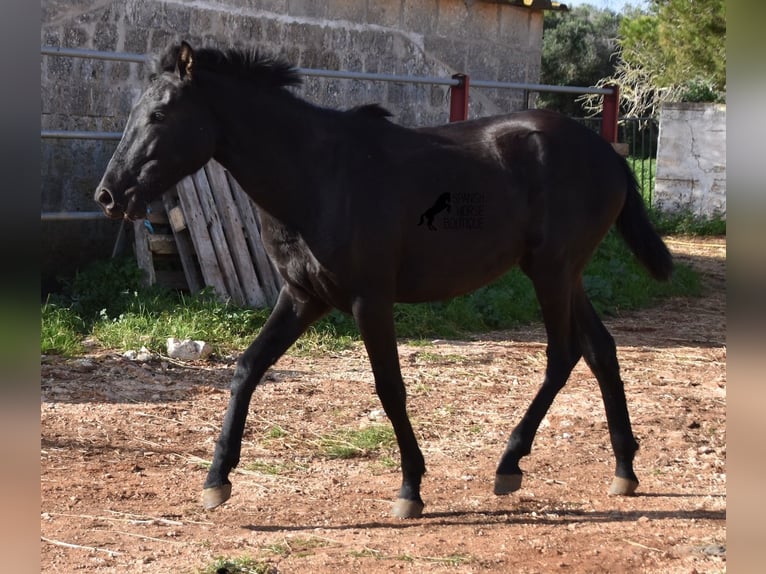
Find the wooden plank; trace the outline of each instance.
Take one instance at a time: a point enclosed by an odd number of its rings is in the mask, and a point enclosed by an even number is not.
[[[144,273],[144,280],[147,285],[152,285],[156,283],[157,279],[153,261],[153,257],[150,250],[147,236],[149,235],[148,230],[145,226],[144,220],[137,220],[133,222],[134,240],[134,250],[138,266]]]
[[[229,298],[229,293],[208,229],[207,221],[202,209],[194,182],[191,177],[185,177],[177,186],[179,201],[184,213],[185,218],[197,256],[205,285],[212,287],[215,293],[222,298]]]
[[[237,271],[240,285],[247,303],[255,308],[262,308],[268,305],[267,296],[255,271],[253,259],[249,251],[238,207],[234,201],[230,187],[223,167],[212,159],[205,167],[207,177],[220,218],[231,256]]]
[[[162,195],[163,200],[163,204],[169,216],[173,233],[184,273],[186,279],[187,287],[191,293],[198,293],[205,285],[205,283],[196,257],[191,235],[187,227],[182,208],[179,204],[179,197],[176,189],[174,188]],[[173,212],[179,212],[180,216],[183,220],[183,227],[177,230],[173,223]]]
[[[280,275],[265,249],[261,237],[261,226],[256,207],[250,198],[232,176],[227,172],[227,179],[247,232],[247,238],[255,264],[255,268],[267,296],[268,304],[273,305],[276,301],[278,294],[281,289],[283,281]]]
[[[178,253],[178,250],[174,236],[170,234],[148,234],[147,238],[148,242],[148,247],[152,254],[163,255],[174,255]]]
[[[183,210],[177,205],[167,210],[169,222],[173,231],[176,232],[181,232],[187,228],[185,220],[183,214]]]
[[[238,305],[245,305],[246,301],[223,228],[204,168],[202,168],[191,176],[197,191],[200,205],[209,231],[209,235],[221,272],[228,294],[233,302]]]

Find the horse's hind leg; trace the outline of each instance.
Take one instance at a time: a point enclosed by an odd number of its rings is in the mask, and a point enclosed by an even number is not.
[[[494,493],[500,495],[509,493],[519,489],[522,481],[522,472],[519,466],[520,459],[530,453],[535,435],[541,422],[559,391],[563,388],[572,370],[581,356],[579,346],[575,336],[572,321],[571,300],[568,281],[554,275],[537,274],[533,279],[544,320],[548,342],[546,351],[547,361],[544,381],[519,424],[513,430],[496,471]],[[538,276],[545,276],[545,281],[534,279]]]
[[[638,445],[632,432],[623,383],[620,375],[615,343],[612,337],[597,315],[581,285],[573,296],[573,307],[579,332],[583,357],[598,380],[605,407],[611,442],[616,460],[615,475],[608,494],[617,495],[633,495],[639,483],[633,469],[633,461]]]
[[[393,515],[400,518],[416,518],[421,516],[424,505],[420,495],[421,476],[425,473],[425,463],[406,411],[406,392],[401,373],[394,327],[393,306],[390,301],[382,301],[360,298],[354,304],[353,313],[365,345],[374,375],[376,391],[386,414],[391,422],[399,445],[403,478],[398,497],[392,510]]]
[[[211,465],[204,485],[203,498],[204,507],[210,509],[220,505],[230,497],[232,487],[227,475],[239,463],[242,438],[251,396],[266,370],[288,349],[309,326],[327,312],[328,308],[325,304],[311,298],[306,294],[287,285],[282,288],[275,308],[256,339],[239,358],[231,386],[231,395]]]

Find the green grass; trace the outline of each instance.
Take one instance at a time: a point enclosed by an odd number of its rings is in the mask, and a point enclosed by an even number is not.
[[[41,352],[45,354],[57,354],[65,356],[75,356],[80,354],[85,350],[82,343],[86,330],[85,323],[73,309],[46,302],[42,305],[41,316]]]
[[[88,338],[105,348],[119,350],[138,349],[143,346],[154,352],[164,352],[168,337],[200,339],[209,342],[218,356],[240,353],[252,342],[268,317],[269,309],[247,309],[220,302],[209,289],[192,296],[157,288],[141,287],[137,265],[131,260],[109,260],[92,266],[73,279],[62,292],[51,296],[41,307],[41,353],[75,356],[84,352],[83,341]],[[434,338],[462,338],[478,332],[509,329],[540,320],[540,311],[531,282],[517,267],[494,282],[472,293],[446,301],[421,304],[396,304],[394,311],[398,337],[421,344]],[[649,305],[666,296],[699,296],[700,286],[698,275],[685,265],[679,265],[670,283],[659,283],[651,279],[614,232],[610,232],[585,271],[584,283],[596,309],[606,316]],[[358,331],[350,316],[334,311],[313,326],[294,344],[289,353],[305,355],[321,352],[340,352],[359,343]]]
[[[720,215],[716,215],[709,217],[704,217],[688,212],[669,214],[656,211],[650,211],[651,218],[657,230],[661,233],[667,235],[723,236],[726,235],[726,219]]]
[[[286,537],[283,542],[269,545],[265,547],[265,550],[282,557],[292,556],[300,558],[311,555],[315,549],[325,547],[329,545],[329,541],[314,537],[307,538],[297,537],[292,537],[288,539]]]
[[[393,430],[390,425],[373,425],[359,430],[341,430],[320,438],[319,445],[324,456],[333,459],[344,459],[362,457],[368,457],[391,448],[396,444]]]

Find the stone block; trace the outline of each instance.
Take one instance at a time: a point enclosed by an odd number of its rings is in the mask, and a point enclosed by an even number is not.
[[[358,0],[328,0],[327,18],[331,20],[345,20],[358,23],[365,21],[367,9],[367,2]]]
[[[726,213],[725,179],[726,167],[726,130],[725,105],[716,104],[671,103],[663,106],[660,113],[660,125],[654,198],[653,202],[660,210],[671,212],[688,211],[696,215],[710,216]]]
[[[500,64],[500,59],[497,54],[497,48],[495,44],[488,42],[471,42],[467,48],[468,53],[466,73],[473,78],[478,79],[493,79],[497,77]]]
[[[469,8],[462,2],[456,2],[449,0],[439,0],[437,24],[437,34],[441,37],[456,39],[466,39],[468,35]]]
[[[370,24],[393,28],[399,28],[401,20],[401,6],[400,2],[383,1],[379,2],[368,2],[367,9],[366,21]]]
[[[480,40],[490,42],[497,42],[499,35],[499,28],[498,15],[499,5],[483,2],[475,2],[469,5],[466,31],[468,39],[472,41]]]
[[[119,35],[117,26],[115,24],[107,23],[100,23],[96,25],[93,37],[93,45],[94,49],[104,51],[116,51],[118,43]]]
[[[88,47],[89,35],[86,29],[83,26],[69,25],[64,27],[63,32],[63,46],[69,48],[79,48]]]
[[[467,52],[463,43],[449,37],[435,36],[428,36],[425,40],[425,50],[431,57],[436,59],[450,68],[451,73],[464,73],[467,66]]]
[[[328,8],[328,0],[287,0],[287,13],[292,16],[302,16],[318,18],[324,18],[327,16]]]
[[[263,38],[264,42],[274,44],[276,45],[281,44],[285,37],[284,34],[284,27],[282,23],[274,20],[266,20],[263,27]]]
[[[131,26],[126,28],[123,36],[124,42],[121,50],[134,53],[147,53],[149,49],[149,38],[150,30],[147,28],[143,28]]]
[[[435,33],[437,26],[438,0],[404,0],[402,11],[402,28],[406,30],[425,35]]]

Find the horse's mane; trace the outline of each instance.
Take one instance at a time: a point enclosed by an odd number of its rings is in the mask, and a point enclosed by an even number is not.
[[[266,86],[279,87],[300,85],[301,79],[296,69],[285,61],[269,56],[262,55],[257,49],[228,49],[224,50],[208,47],[194,49],[194,69],[212,71],[231,75]],[[181,45],[173,45],[161,57],[158,63],[159,71],[172,72],[175,68]]]
[[[379,104],[375,103],[370,104],[365,104],[354,107],[347,110],[348,113],[372,118],[386,118],[394,116],[391,112]]]

